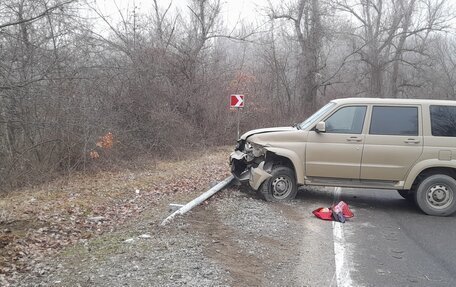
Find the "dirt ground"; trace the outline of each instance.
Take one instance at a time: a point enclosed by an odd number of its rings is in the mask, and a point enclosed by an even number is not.
[[[62,177],[52,182],[31,188],[25,188],[2,195],[0,199],[0,286],[15,285],[22,287],[24,278],[36,275],[42,276],[48,272],[49,259],[62,254],[74,247],[89,242],[100,240],[116,231],[124,229],[134,223],[139,222],[147,215],[152,219],[157,220],[166,213],[170,202],[186,202],[206,189],[213,182],[221,180],[229,175],[227,160],[231,148],[221,147],[187,154],[186,158],[176,161],[165,161],[143,160],[140,168],[123,169],[118,171],[73,174],[71,177]]]
[[[237,188],[230,188],[213,198],[208,204],[199,207],[187,216],[178,219],[164,228],[159,225],[165,213],[158,217],[153,213],[146,212],[136,220],[114,232],[107,233],[95,239],[84,241],[65,249],[42,267],[46,272],[29,274],[17,278],[20,286],[277,286],[285,284],[289,286],[297,286],[300,276],[297,272],[296,263],[300,261],[299,242],[299,235],[304,227],[299,225],[302,214],[290,213],[290,206],[297,203],[274,204],[266,203],[251,193],[242,192]]]
[[[11,210],[8,221],[2,223],[3,236],[12,235],[2,248],[4,265],[22,263],[23,268],[18,268],[12,272],[4,272],[0,279],[1,286],[301,286],[313,276],[305,262],[322,248],[332,250],[332,241],[326,244],[323,239],[326,235],[318,228],[322,223],[310,228],[302,223],[308,218],[314,223],[311,212],[313,206],[304,203],[306,198],[288,203],[267,203],[246,188],[234,186],[218,193],[208,201],[185,216],[164,227],[160,226],[161,221],[169,214],[168,207],[170,203],[186,203],[229,174],[227,163],[228,149],[219,149],[208,153],[196,162],[190,159],[169,163],[160,163],[155,170],[95,176],[82,182],[68,182],[64,185],[53,184],[2,199],[1,204]],[[62,190],[57,194],[48,190],[57,186]],[[47,208],[31,208],[38,202]],[[20,260],[10,256],[20,251]],[[71,200],[75,193],[79,194],[77,202]],[[302,244],[314,240],[314,244]],[[29,209],[29,213],[19,213]]]

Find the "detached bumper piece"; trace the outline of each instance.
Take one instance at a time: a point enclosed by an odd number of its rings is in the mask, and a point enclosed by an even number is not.
[[[255,168],[251,168],[249,182],[250,186],[255,190],[258,190],[262,183],[273,175],[264,170],[264,166],[265,162],[263,161]]]

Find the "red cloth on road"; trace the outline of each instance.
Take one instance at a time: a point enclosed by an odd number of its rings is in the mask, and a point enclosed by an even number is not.
[[[341,210],[344,217],[347,218],[351,218],[355,215],[353,213],[349,208],[348,204],[343,201],[340,201],[337,205],[333,205],[333,206],[329,208],[326,208],[320,207],[311,212],[317,217],[323,220],[330,220],[330,221],[334,220],[333,214],[332,211],[334,210],[338,211]]]
[[[348,204],[343,201],[340,201],[337,205],[332,207],[332,209],[338,211],[338,209],[341,209],[343,214],[345,218],[350,218],[354,216],[353,212],[350,210]]]
[[[332,212],[329,208],[325,208],[321,207],[311,212],[317,217],[324,220],[333,220],[332,213]]]

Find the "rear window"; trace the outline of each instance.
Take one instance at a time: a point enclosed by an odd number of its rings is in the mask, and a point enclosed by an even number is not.
[[[431,124],[431,131],[433,136],[452,137],[456,137],[456,106],[444,106],[432,105],[430,106]]]
[[[370,130],[370,134],[379,135],[395,135],[414,136],[418,135],[418,107],[383,106],[373,106],[372,116]]]

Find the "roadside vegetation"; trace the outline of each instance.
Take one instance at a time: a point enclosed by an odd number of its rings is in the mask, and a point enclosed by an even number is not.
[[[385,97],[454,99],[456,80],[454,25],[454,2],[447,0],[412,0],[396,1],[374,0],[325,0],[257,1],[258,6],[245,21],[225,22],[226,4],[221,0],[151,1],[148,8],[134,6],[131,1],[112,2],[108,13],[99,2],[90,0],[5,0],[0,3],[0,190],[10,191],[17,187],[39,183],[80,171],[92,172],[93,168],[109,169],[145,156],[156,157],[179,157],[188,150],[233,143],[236,136],[236,113],[228,109],[229,94],[245,94],[246,106],[241,114],[241,131],[264,126],[291,125],[302,120],[315,109],[333,98],[366,96]]]
[[[147,212],[152,220],[159,222],[166,215],[169,203],[184,203],[203,191],[213,182],[222,179],[228,175],[226,156],[229,151],[227,147],[189,153],[187,157],[178,161],[145,161],[143,167],[134,169],[124,169],[116,171],[101,171],[91,175],[81,173],[77,173],[68,178],[62,177],[49,183],[6,194],[0,200],[0,274],[5,274],[10,277],[18,273],[42,271],[36,269],[46,258],[57,253],[64,248],[121,228],[124,224],[135,221],[142,213]]]

